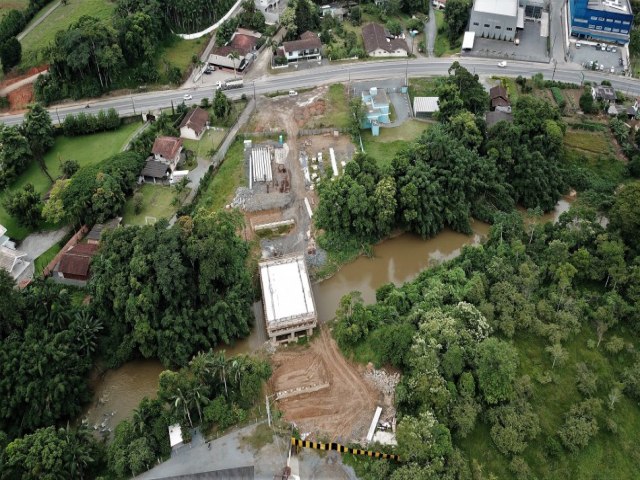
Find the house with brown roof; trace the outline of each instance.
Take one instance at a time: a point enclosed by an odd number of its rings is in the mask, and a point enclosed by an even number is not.
[[[384,29],[382,25],[375,23],[368,23],[362,27],[362,33],[365,50],[369,56],[376,57],[407,57],[409,50],[406,42],[400,38],[396,38]]]
[[[86,243],[87,244],[77,244],[66,251],[60,256],[60,260],[54,269],[53,279],[59,282],[84,286],[87,282],[90,276],[90,263],[98,248],[98,245]]]
[[[253,31],[241,28],[237,28],[230,40],[226,45],[214,48],[208,58],[208,64],[219,68],[230,69],[239,72],[244,72],[255,57],[258,47],[258,43],[262,35],[258,32]],[[232,58],[235,53],[238,58]]]
[[[511,105],[506,88],[501,85],[496,85],[490,89],[489,93],[490,99],[490,104],[491,110],[497,110],[507,112],[511,112]]]
[[[209,119],[209,115],[207,111],[199,107],[197,107],[188,112],[183,119],[179,127],[181,138],[196,140],[199,140],[202,136],[207,127]]]
[[[317,34],[309,31],[307,31],[300,35],[298,40],[283,42],[281,50],[288,61],[296,61],[304,59],[320,59],[322,44]]]
[[[155,139],[152,149],[152,154],[155,160],[167,164],[172,171],[175,169],[180,159],[180,155],[183,145],[183,140],[179,138],[167,136],[160,136]]]

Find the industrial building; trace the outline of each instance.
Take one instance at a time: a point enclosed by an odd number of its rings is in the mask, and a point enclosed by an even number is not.
[[[486,38],[510,41],[514,40],[517,28],[524,28],[524,14],[525,7],[520,7],[517,0],[475,0],[471,14],[470,21],[469,30],[475,33],[476,36]]]
[[[569,9],[570,29],[572,36],[580,38],[602,40],[626,45],[629,41],[634,18],[629,0],[568,0]]]
[[[267,333],[271,341],[275,344],[296,341],[299,337],[312,334],[317,324],[317,317],[310,280],[308,274],[305,260],[303,255],[276,258],[264,261],[259,264],[265,322]]]

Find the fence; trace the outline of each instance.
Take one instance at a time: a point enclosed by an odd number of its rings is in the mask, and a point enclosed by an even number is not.
[[[43,277],[48,277],[53,271],[58,262],[59,262],[62,255],[64,253],[70,248],[76,245],[89,231],[88,225],[83,225],[78,232],[76,232],[49,264],[45,268],[42,273]]]
[[[310,136],[315,135],[332,134],[336,131],[340,133],[346,133],[349,131],[345,128],[323,128],[319,129],[304,129],[298,131],[298,136]]]

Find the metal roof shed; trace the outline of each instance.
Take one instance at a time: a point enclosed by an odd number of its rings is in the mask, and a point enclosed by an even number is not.
[[[469,50],[473,49],[475,38],[475,32],[469,31],[464,33],[463,41],[462,46],[462,50]]]

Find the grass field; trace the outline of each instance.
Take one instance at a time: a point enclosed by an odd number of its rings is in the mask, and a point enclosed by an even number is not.
[[[207,156],[208,152],[213,149],[217,149],[224,138],[226,134],[226,130],[210,130],[205,132],[200,140],[195,140],[185,139],[183,143],[185,148],[193,151],[197,157],[203,157]]]
[[[349,105],[349,99],[345,90],[345,86],[341,84],[334,84],[330,86],[325,98],[326,100],[326,108],[325,112],[322,116],[310,119],[303,127],[308,129],[333,127],[340,128],[344,128],[348,127],[350,110]]]
[[[229,149],[223,162],[205,190],[199,193],[198,208],[204,208],[211,211],[221,210],[226,205],[233,199],[237,187],[247,184],[244,167],[243,142],[238,138]]]
[[[398,127],[390,128],[380,128],[380,135],[377,137],[373,137],[370,131],[363,132],[362,136],[365,152],[372,157],[381,165],[389,164],[398,152],[407,146],[412,141],[419,137],[420,135],[429,125],[425,123],[415,120],[408,120]]]
[[[39,257],[35,259],[34,264],[34,270],[36,275],[39,275],[44,269],[53,259],[63,247],[57,243],[56,243]]]
[[[23,51],[21,67],[27,68],[38,65],[42,57],[42,53],[44,49],[54,38],[58,31],[65,30],[73,23],[83,16],[88,15],[102,19],[105,19],[111,16],[115,8],[115,3],[107,0],[68,0],[68,4],[57,8],[40,24],[25,36],[21,42]],[[31,24],[37,21],[48,10],[47,6],[32,19]]]
[[[597,337],[591,327],[585,327],[580,334],[566,344],[569,357],[565,364],[552,369],[550,356],[545,350],[546,345],[539,337],[523,336],[514,340],[520,354],[520,375],[529,375],[533,383],[532,406],[540,415],[541,432],[522,455],[532,469],[537,478],[572,478],[584,480],[592,480],[608,478],[625,479],[637,479],[636,466],[640,460],[635,441],[640,434],[640,412],[637,404],[623,396],[612,411],[605,405],[599,418],[600,433],[594,437],[588,446],[575,454],[549,455],[546,447],[548,438],[557,437],[556,431],[564,423],[564,415],[573,403],[579,402],[582,398],[575,385],[576,363],[584,361],[598,376],[598,398],[604,398],[614,385],[613,378],[620,378],[620,371],[630,362],[628,353],[622,352],[616,356],[605,353],[603,345],[598,348],[589,348],[587,342]],[[498,453],[492,443],[488,427],[480,422],[470,436],[461,443],[463,451],[482,465],[485,475],[491,473],[500,478],[514,478],[508,468],[509,460]],[[617,426],[617,433],[610,433],[605,426],[605,420],[613,420]],[[613,334],[628,339],[628,332],[608,332],[604,341]],[[547,375],[552,380],[545,384],[538,380]]]
[[[167,82],[166,76],[168,69],[168,65],[174,66],[179,68],[183,74],[191,64],[193,55],[198,55],[209,41],[209,35],[193,40],[184,40],[176,36],[172,36],[161,48],[157,64],[157,69],[161,76],[161,81]]]
[[[568,130],[565,135],[564,142],[567,147],[589,154],[601,155],[605,155],[612,152],[611,143],[611,139],[608,138],[606,133],[601,131]]]
[[[27,8],[30,0],[0,0],[0,18],[2,18],[8,11],[12,9],[23,10]]]
[[[459,52],[461,43],[459,38],[457,44],[458,45],[452,45],[447,37],[443,10],[436,10],[435,13],[437,32],[434,47],[434,54],[438,57],[454,54]]]
[[[131,225],[147,225],[146,217],[155,217],[158,221],[162,218],[172,218],[180,204],[173,205],[173,201],[175,196],[175,189],[171,187],[160,185],[146,184],[136,191],[142,193],[143,197],[142,211],[136,215],[134,208],[133,197],[128,199],[125,204],[123,216],[123,223]]]
[[[139,123],[133,123],[121,127],[116,131],[76,137],[57,137],[54,147],[45,155],[45,163],[50,174],[54,179],[60,176],[60,166],[62,161],[70,159],[76,160],[82,167],[92,165],[119,152],[126,143],[135,130],[139,127]],[[7,191],[14,191],[20,189],[28,183],[34,184],[35,190],[42,194],[46,193],[52,184],[40,168],[37,162],[32,162],[29,167]],[[0,223],[8,229],[8,233],[12,238],[21,240],[31,231],[21,226],[9,215],[1,204],[6,192],[0,193]]]
[[[442,80],[441,77],[427,77],[423,78],[409,78],[409,94],[412,105],[413,101],[416,96],[438,96],[438,88]]]

